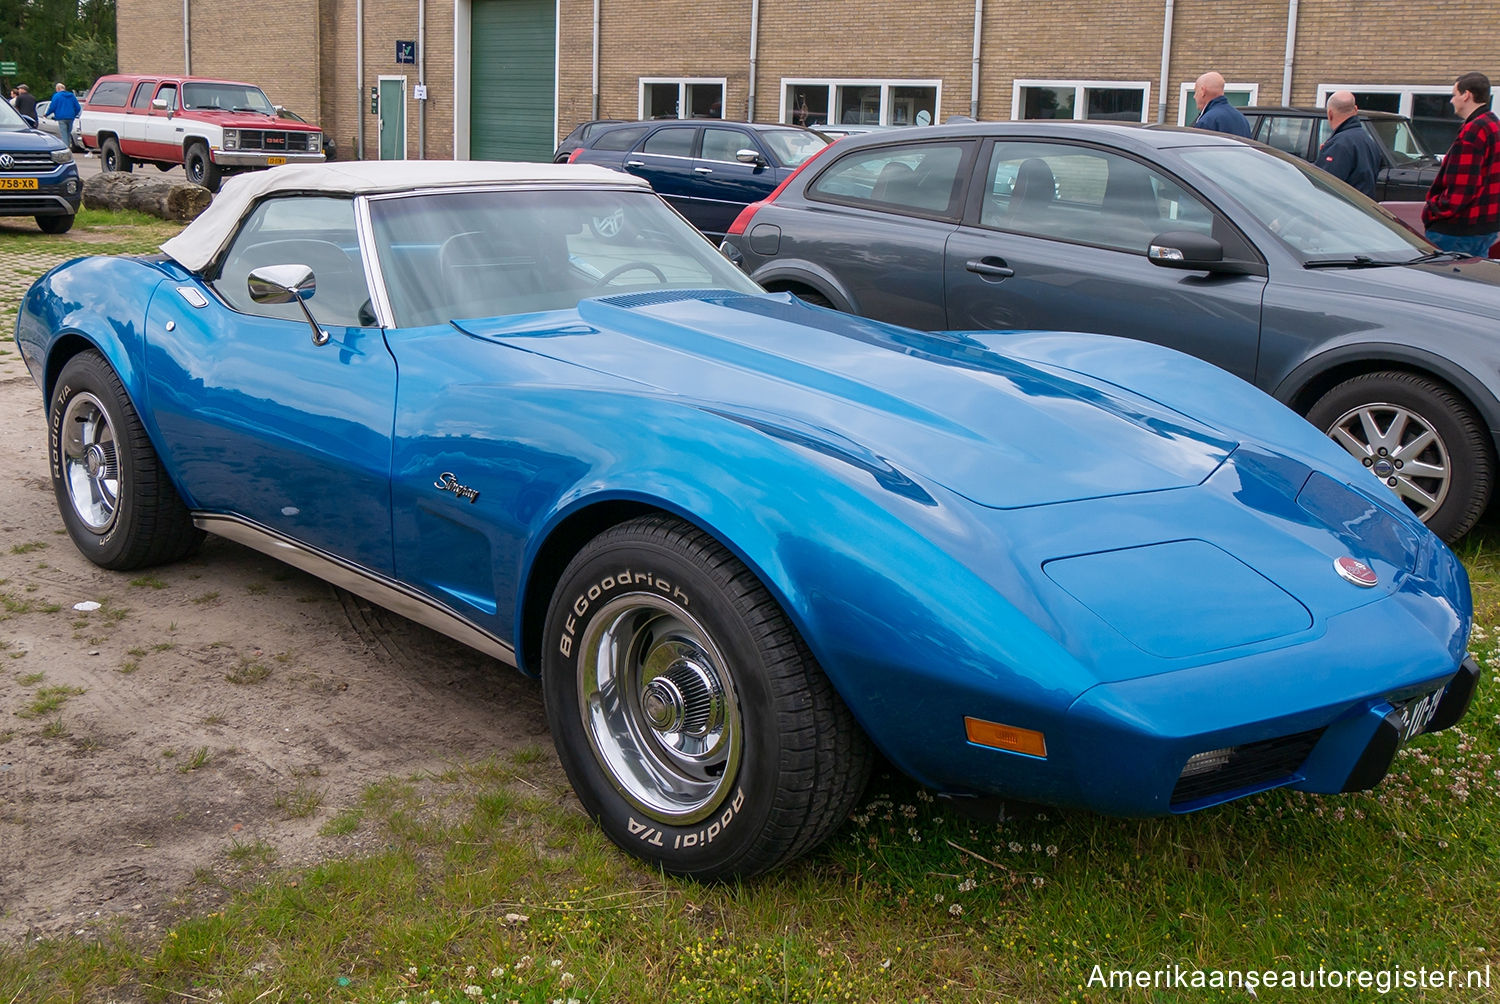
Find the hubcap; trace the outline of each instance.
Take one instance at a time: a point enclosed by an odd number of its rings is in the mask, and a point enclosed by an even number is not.
[[[116,518],[120,493],[120,474],[116,441],[108,416],[99,400],[87,392],[81,392],[71,399],[64,414],[61,431],[61,473],[70,501],[77,516],[92,532],[102,535],[111,528]]]
[[[1443,503],[1451,487],[1452,467],[1447,447],[1428,421],[1418,413],[1401,406],[1387,403],[1371,403],[1350,410],[1336,420],[1328,431],[1329,436],[1356,458],[1400,498],[1422,520],[1428,520]]]
[[[677,605],[654,595],[638,594],[616,598],[599,611],[581,642],[579,664],[579,707],[593,753],[616,787],[636,808],[658,822],[684,825],[709,817],[722,805],[731,787],[741,754],[742,733],[732,678],[722,654],[704,628]]]

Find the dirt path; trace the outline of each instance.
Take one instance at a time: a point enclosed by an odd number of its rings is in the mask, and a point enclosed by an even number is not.
[[[317,831],[371,781],[531,745],[550,751],[538,684],[449,640],[267,558],[214,537],[188,561],[136,574],[107,573],[84,561],[63,532],[47,473],[42,399],[10,342],[0,360],[0,617],[0,940],[78,930],[102,918],[126,917],[132,928],[147,933],[179,908],[199,869],[227,868],[242,848],[269,844],[282,867],[359,850],[360,835],[330,839]],[[70,688],[60,709],[33,714],[48,688]],[[88,613],[74,607],[88,600],[104,606]]]

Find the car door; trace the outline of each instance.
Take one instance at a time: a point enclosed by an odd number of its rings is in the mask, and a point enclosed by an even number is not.
[[[850,301],[849,308],[859,314],[915,328],[933,330],[945,327],[943,276],[946,245],[959,220],[975,142],[949,139],[938,141],[909,141],[856,149],[836,159],[809,184],[804,195],[818,211],[799,213],[782,227],[779,258],[806,261],[832,277]]]
[[[647,180],[657,192],[693,223],[699,225],[692,202],[696,181],[693,171],[699,128],[692,126],[674,124],[663,125],[648,134],[624,159],[624,168],[630,173]]]
[[[368,294],[355,234],[353,203],[349,200],[299,196],[267,200],[252,212],[233,240],[212,282],[165,282],[148,308],[149,394],[164,456],[192,508],[242,517],[273,532],[387,575],[393,571],[389,482],[397,368],[365,304]],[[296,304],[254,304],[246,289],[246,277],[254,267],[302,263],[313,267],[318,288],[306,304],[329,336],[327,344],[315,344],[311,327]]]
[[[150,104],[158,82],[154,80],[145,80],[138,83],[132,95],[129,106],[125,108],[120,127],[120,139],[122,148],[127,156],[136,156],[146,141],[146,128],[151,108]]]
[[[696,225],[706,234],[722,236],[745,206],[770,194],[788,172],[779,168],[749,130],[728,126],[707,126],[702,129],[699,153],[693,167],[694,180],[692,197]],[[741,162],[737,156],[741,150],[751,150],[758,159],[752,163]]]
[[[177,81],[163,81],[157,88],[145,124],[144,146],[141,155],[159,158],[162,162],[175,163],[180,161],[183,155],[184,128],[178,123],[177,114],[179,109],[178,86]],[[165,102],[165,107],[157,107],[157,102]]]
[[[964,222],[947,241],[945,269],[946,326],[952,329],[1042,328],[1115,334],[1155,342],[1196,355],[1250,381],[1255,378],[1265,278],[1252,275],[1215,275],[1166,269],[1150,264],[1145,253],[1154,235],[1179,229],[1212,235],[1226,245],[1226,257],[1254,257],[1254,252],[1221,216],[1167,174],[1119,152],[1081,143],[999,139],[983,150]]]

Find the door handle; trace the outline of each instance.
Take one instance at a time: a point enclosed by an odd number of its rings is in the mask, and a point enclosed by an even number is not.
[[[973,259],[966,261],[966,270],[987,278],[1006,278],[1014,275],[1014,270],[1008,267],[1003,259],[991,256],[981,259]]]
[[[639,168],[645,166],[644,162],[631,160],[625,162],[624,166],[628,168]]]
[[[705,167],[697,167],[693,169],[695,174],[704,175],[711,174],[713,173],[713,169]]]

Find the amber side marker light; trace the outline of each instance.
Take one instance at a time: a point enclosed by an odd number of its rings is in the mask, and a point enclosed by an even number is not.
[[[968,741],[979,745],[1043,758],[1047,757],[1044,733],[965,716],[965,724]]]

